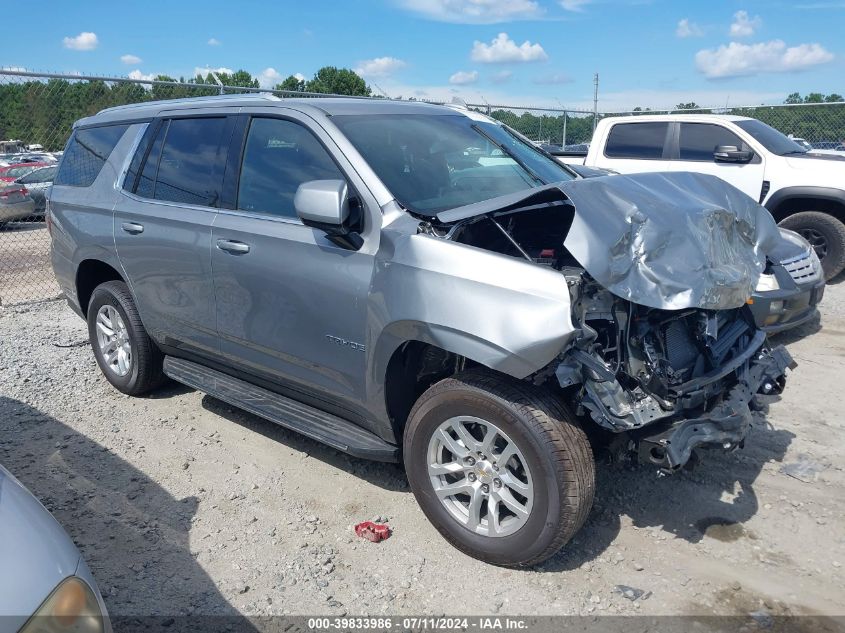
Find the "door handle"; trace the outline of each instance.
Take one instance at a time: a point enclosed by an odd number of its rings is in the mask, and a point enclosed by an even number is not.
[[[231,240],[218,239],[216,243],[218,249],[235,254],[247,254],[250,250],[250,246],[242,242]]]
[[[131,234],[139,234],[144,231],[144,227],[142,224],[131,222],[125,222],[121,224],[123,232],[124,231]]]

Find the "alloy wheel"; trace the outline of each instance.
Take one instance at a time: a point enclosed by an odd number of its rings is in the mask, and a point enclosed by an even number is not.
[[[440,425],[429,440],[427,459],[429,477],[435,493],[451,516],[472,532],[489,537],[503,537],[514,533],[527,523],[533,504],[533,489],[532,478],[526,460],[518,446],[496,425],[480,418],[469,416],[457,416],[447,420]]]
[[[827,253],[828,245],[826,237],[820,232],[811,228],[805,228],[798,231],[800,235],[806,239],[813,248],[820,259],[824,258]]]
[[[99,309],[96,319],[96,332],[98,345],[104,362],[108,369],[118,376],[124,377],[131,371],[132,351],[128,330],[120,314],[113,306],[106,304]]]

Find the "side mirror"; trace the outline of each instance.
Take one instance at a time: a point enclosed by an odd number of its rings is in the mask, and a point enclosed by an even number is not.
[[[725,145],[716,146],[713,156],[715,162],[742,163],[749,163],[753,158],[755,154],[751,151],[744,151],[735,146]]]
[[[313,180],[300,184],[294,198],[294,206],[298,216],[304,225],[324,231],[330,241],[344,248],[359,250],[364,243],[360,235],[349,228],[350,214],[350,203],[347,183],[342,180]]]

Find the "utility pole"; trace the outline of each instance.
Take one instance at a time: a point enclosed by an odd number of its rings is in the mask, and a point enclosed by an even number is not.
[[[599,77],[598,73],[594,73],[594,106],[593,111],[594,115],[593,126],[593,130],[594,132],[597,124],[598,108],[598,95]]]
[[[561,142],[561,147],[565,147],[566,143],[567,117],[567,112],[565,108],[559,99],[556,99],[563,111],[563,124]]]
[[[562,140],[561,147],[564,147],[566,144],[567,119],[567,113],[564,109],[563,116],[563,123]]]

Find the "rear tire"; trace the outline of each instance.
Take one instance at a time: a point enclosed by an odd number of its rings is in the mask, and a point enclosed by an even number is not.
[[[845,223],[833,216],[826,213],[814,211],[805,211],[789,216],[778,224],[782,227],[797,232],[813,246],[820,258],[825,277],[828,281],[840,273],[845,267]]]
[[[127,285],[121,281],[109,281],[96,287],[92,293],[87,312],[89,338],[97,362],[106,379],[117,389],[126,395],[139,396],[161,385],[166,380],[163,371],[163,355],[145,331],[134,301]]]
[[[429,520],[447,541],[470,556],[497,565],[514,567],[536,565],[553,555],[583,526],[593,502],[595,475],[593,456],[586,436],[564,404],[550,394],[527,383],[481,370],[470,370],[441,381],[423,393],[411,411],[403,440],[405,468],[416,499]]]

